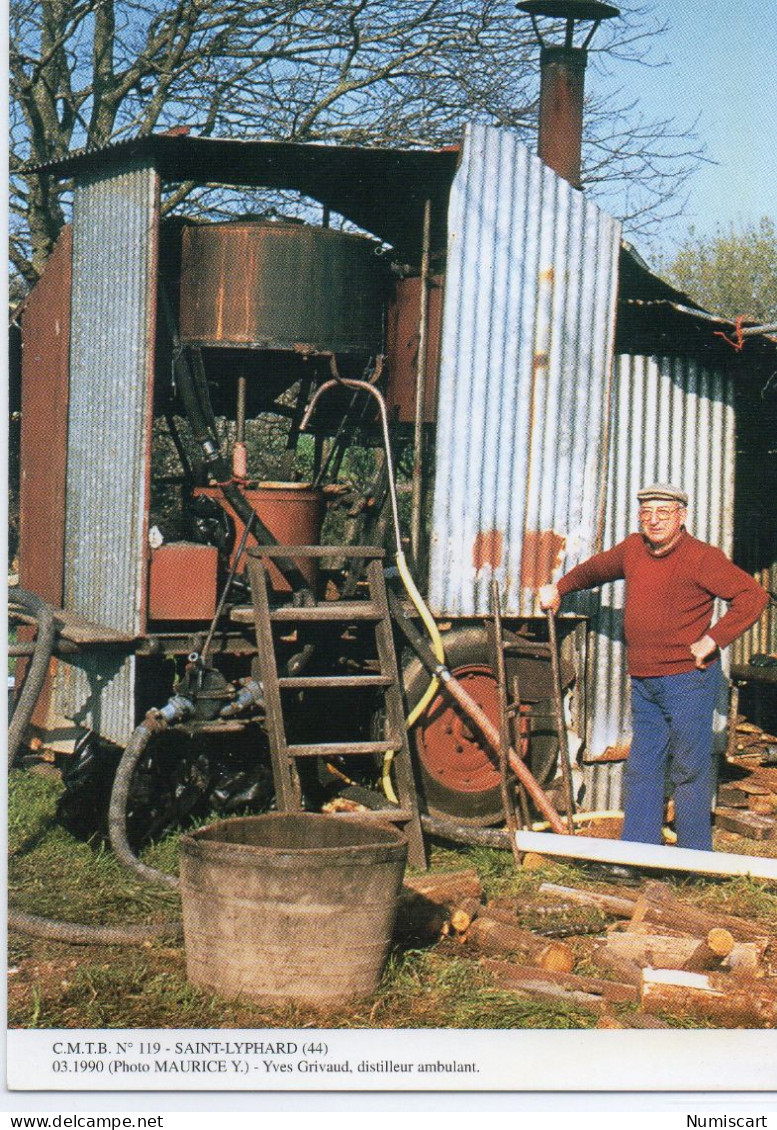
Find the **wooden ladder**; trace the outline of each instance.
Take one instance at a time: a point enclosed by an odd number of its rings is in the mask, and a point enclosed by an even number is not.
[[[359,813],[360,818],[386,821],[402,826],[409,842],[409,863],[425,868],[426,859],[404,715],[399,676],[382,563],[385,551],[376,547],[352,546],[264,546],[248,550],[248,571],[251,587],[259,672],[266,704],[266,720],[277,806],[280,811],[299,811],[303,803],[296,761],[301,758],[343,757],[392,753],[398,804]],[[384,735],[381,740],[289,744],[284,716],[284,692],[326,688],[334,692],[376,690],[382,694],[385,714]],[[376,674],[279,675],[274,625],[281,624],[289,631],[309,624],[352,625],[357,623],[374,628],[378,670]],[[275,558],[298,559],[319,559],[334,556],[366,560],[366,599],[324,601],[300,607],[287,603],[271,607],[268,595],[268,562]]]

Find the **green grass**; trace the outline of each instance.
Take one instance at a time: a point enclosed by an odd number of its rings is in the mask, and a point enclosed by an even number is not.
[[[584,1008],[534,1002],[494,988],[487,971],[466,948],[449,939],[429,948],[392,949],[378,992],[369,1000],[327,1013],[292,1005],[269,1009],[249,1000],[226,1000],[193,986],[187,979],[184,946],[160,940],[137,947],[72,946],[11,932],[8,951],[13,969],[9,982],[8,1022],[11,1027],[61,1028],[307,1028],[528,1028],[573,1029],[594,1027],[599,1014]],[[177,892],[145,883],[120,866],[107,846],[78,842],[54,822],[53,815],[61,784],[54,778],[14,770],[9,779],[9,876],[11,905],[28,913],[89,924],[161,923],[179,920],[180,908]],[[596,887],[575,864],[550,862],[539,871],[518,871],[509,852],[433,844],[429,855],[435,872],[475,867],[489,899],[507,897],[526,899],[526,925],[531,928],[530,911],[543,901],[537,891],[542,882]],[[777,933],[777,893],[753,881],[738,879],[724,882],[671,882],[680,895],[698,906],[756,919],[765,929]],[[177,833],[146,850],[141,858],[151,867],[177,874],[179,841]],[[590,941],[584,936],[571,941],[578,959],[577,972],[602,975],[590,960]],[[603,929],[606,920],[595,911],[588,915],[590,928]],[[689,1022],[668,1020],[682,1028]]]

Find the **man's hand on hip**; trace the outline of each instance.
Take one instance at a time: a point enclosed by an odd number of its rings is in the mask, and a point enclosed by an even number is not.
[[[709,635],[705,635],[689,647],[694,658],[696,667],[703,670],[708,664],[709,659],[717,649],[717,644]]]
[[[556,585],[551,583],[543,586],[538,589],[538,597],[540,605],[543,611],[551,610],[554,614],[558,612],[561,602],[561,598]]]

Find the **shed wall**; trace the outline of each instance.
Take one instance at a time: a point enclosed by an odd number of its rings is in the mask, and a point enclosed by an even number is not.
[[[91,620],[134,636],[145,627],[146,557],[158,228],[158,177],[150,165],[129,161],[119,170],[95,174],[76,184],[74,199],[70,385],[65,551],[64,608]],[[58,665],[58,706],[65,715],[117,742],[125,743],[134,727],[134,660],[101,649],[76,665]]]
[[[606,468],[607,436],[620,225],[562,180],[507,131],[472,125],[467,131],[450,201],[448,262],[443,319],[429,581],[430,604],[437,615],[477,616],[489,612],[491,575],[496,575],[505,598],[503,612],[515,615],[537,613],[534,591],[562,561],[566,569],[600,547]]]

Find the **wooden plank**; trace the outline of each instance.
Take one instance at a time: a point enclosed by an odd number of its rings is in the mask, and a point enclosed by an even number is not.
[[[736,833],[747,838],[758,840],[763,840],[771,838],[777,829],[777,822],[773,818],[743,809],[730,809],[719,807],[714,810],[714,817],[715,827]]]
[[[380,621],[381,612],[374,603],[367,601],[334,601],[313,606],[296,608],[290,606],[273,609],[270,613],[270,620],[276,622],[341,622],[346,624],[352,621]]]
[[[372,546],[319,545],[313,546],[308,545],[302,546],[263,545],[249,547],[246,551],[247,557],[258,558],[276,558],[280,557],[299,558],[321,558],[330,557],[364,559],[384,559],[385,551],[382,547]]]
[[[365,754],[374,755],[391,751],[395,752],[402,746],[395,741],[372,742],[364,741],[362,742],[332,742],[313,744],[300,744],[286,746],[289,756],[294,757],[325,757],[348,756]]]
[[[531,966],[522,966],[503,961],[485,960],[482,965],[493,975],[498,986],[503,989],[516,991],[538,999],[557,1000],[597,1007],[604,1007],[610,1003],[636,1003],[639,991],[635,985],[609,981],[604,979],[567,973],[556,973]]]
[[[315,676],[281,677],[277,680],[281,689],[311,689],[316,688],[342,690],[347,689],[374,688],[384,688],[393,684],[391,679],[381,675],[346,675],[342,676]]]
[[[375,630],[380,672],[390,678],[392,684],[385,690],[385,727],[388,740],[396,747],[397,755],[394,760],[394,768],[400,804],[410,808],[413,814],[405,829],[409,846],[409,862],[417,866],[426,868],[426,853],[411,762],[409,743],[400,688],[399,674],[382,563],[378,560],[371,560],[367,566],[367,579],[371,601],[378,607],[380,614]]]
[[[266,572],[261,562],[255,558],[249,558],[247,566],[254,603],[253,612],[259,663],[266,705],[266,720],[277,805],[280,811],[293,811],[301,808],[301,797],[294,768],[290,765],[278,679],[273,636],[269,616],[269,605],[267,593]]]

